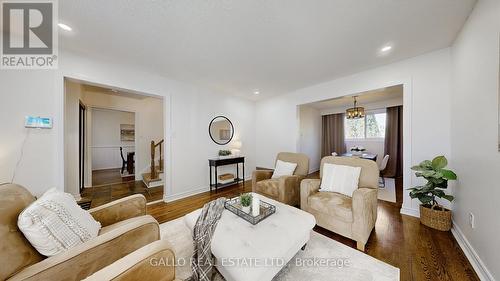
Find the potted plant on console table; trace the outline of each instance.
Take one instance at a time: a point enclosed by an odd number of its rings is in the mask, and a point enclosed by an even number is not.
[[[219,150],[218,155],[220,160],[221,159],[225,159],[232,158],[232,154],[230,150]]]
[[[451,229],[451,211],[438,204],[436,197],[445,199],[449,201],[453,201],[454,197],[445,193],[444,190],[447,189],[449,180],[456,180],[457,176],[454,172],[445,168],[448,164],[447,159],[443,156],[437,156],[432,161],[428,160],[423,161],[418,165],[411,168],[412,170],[416,171],[415,175],[418,177],[422,177],[428,181],[425,185],[409,188],[410,192],[410,197],[413,199],[418,198],[421,203],[420,208],[420,219],[421,223],[432,228],[443,231],[447,231]]]

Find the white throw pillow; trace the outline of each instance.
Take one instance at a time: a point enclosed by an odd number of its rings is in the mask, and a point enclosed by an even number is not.
[[[361,172],[361,167],[356,167],[326,163],[325,163],[323,167],[321,183],[320,187],[320,191],[335,192],[343,194],[347,196],[352,197],[353,192],[358,188],[360,174]]]
[[[72,195],[57,190],[54,187],[46,192],[38,199],[21,212],[18,218],[18,227],[34,248],[41,254],[47,256],[52,256],[56,255],[96,237],[101,227],[100,223],[95,220],[90,214],[79,206]]]
[[[292,176],[297,166],[297,163],[293,163],[281,161],[282,160],[277,160],[275,169],[273,173],[272,178],[278,178],[282,176]]]

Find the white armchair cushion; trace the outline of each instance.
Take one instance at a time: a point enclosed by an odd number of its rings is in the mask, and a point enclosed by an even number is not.
[[[72,195],[57,190],[54,187],[46,192],[37,200],[20,213],[18,220],[18,227],[27,239],[40,254],[47,256],[53,256],[85,242],[97,236],[101,226],[89,213],[78,206]]]
[[[361,167],[354,167],[350,166],[325,163],[323,167],[321,183],[320,187],[320,191],[327,192],[336,192],[347,196],[352,197],[353,192],[358,188],[360,173],[361,173]]]
[[[282,176],[289,176],[293,175],[295,170],[297,166],[297,163],[293,163],[281,161],[282,160],[277,160],[275,169],[273,173],[272,178],[278,178]]]

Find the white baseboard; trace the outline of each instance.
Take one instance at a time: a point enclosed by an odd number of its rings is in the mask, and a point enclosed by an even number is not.
[[[480,280],[491,281],[495,281],[493,276],[482,261],[477,253],[469,242],[466,237],[458,226],[454,220],[453,225],[451,231],[457,242],[471,264],[480,279]]]
[[[157,200],[149,202],[146,203],[147,206],[152,205],[159,203],[163,203],[166,202],[162,199],[158,199],[160,200]]]
[[[210,191],[210,188],[208,187],[204,187],[193,190],[170,195],[164,196],[163,200],[167,203],[170,202],[185,198],[191,196],[196,195],[201,193]],[[252,179],[251,176],[247,176],[245,179],[245,181],[247,181]]]
[[[164,202],[168,203],[169,202],[175,201],[181,199],[191,196],[201,193],[210,191],[210,188],[208,187],[205,187],[201,188],[189,191],[179,193],[171,195],[164,196]]]
[[[97,171],[106,170],[117,169],[121,169],[121,166],[117,167],[101,167],[96,169],[92,169],[92,172]]]
[[[411,208],[402,207],[400,211],[401,214],[415,217],[420,218],[420,216],[419,209],[415,209]]]

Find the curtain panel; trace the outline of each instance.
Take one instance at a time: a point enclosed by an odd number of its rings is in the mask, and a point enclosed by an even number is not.
[[[403,154],[403,106],[397,106],[393,107],[387,107],[385,139],[384,150],[384,155],[389,155],[389,160],[386,168],[383,172],[384,177],[397,177],[402,176],[403,172],[402,160]]]
[[[344,113],[335,114],[327,115],[322,116],[322,132],[321,151],[322,157],[330,156],[332,152],[336,152],[339,155],[346,152],[346,148],[344,138]]]

